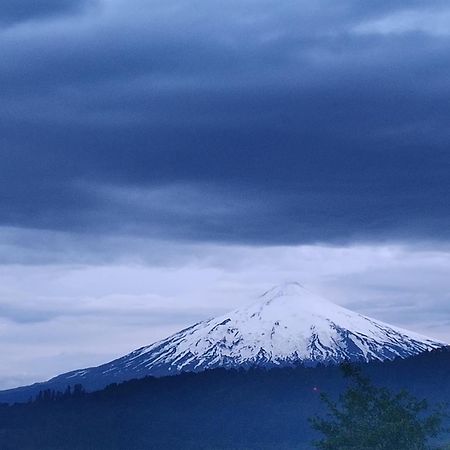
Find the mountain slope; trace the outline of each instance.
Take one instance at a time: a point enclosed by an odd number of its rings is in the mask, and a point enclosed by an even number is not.
[[[69,384],[81,383],[88,389],[98,389],[110,383],[149,375],[158,376],[170,375],[188,371],[200,371],[219,367],[232,368],[243,368],[258,367],[267,368],[303,365],[336,364],[345,361],[362,362],[391,360],[397,357],[403,358],[441,347],[445,344],[414,333],[391,326],[341,307],[313,294],[296,283],[289,283],[266,292],[256,303],[210,320],[200,322],[161,341],[139,349],[121,358],[98,367],[80,370],[61,375],[44,384],[36,385],[32,388],[63,388]]]
[[[126,370],[147,371],[157,375],[166,375],[180,371],[197,371],[209,368],[224,367],[275,366],[303,363],[311,366],[320,363],[338,363],[346,360],[357,361],[383,360],[409,356],[438,347],[443,344],[419,335],[368,318],[336,305],[313,294],[294,282],[281,287],[277,287],[264,294],[258,302],[219,317],[199,323],[155,344],[140,349],[104,367],[110,373]]]

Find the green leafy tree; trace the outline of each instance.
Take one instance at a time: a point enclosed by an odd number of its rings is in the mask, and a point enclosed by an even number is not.
[[[388,389],[374,386],[369,379],[363,376],[359,369],[346,364],[343,368],[344,375],[352,381],[349,387],[339,398],[337,403],[324,394],[320,395],[328,410],[326,417],[315,417],[311,419],[313,428],[322,433],[322,438],[314,443],[315,448],[323,450],[422,450],[430,449],[429,440],[437,435],[441,430],[443,415],[439,410],[427,413],[428,407],[426,400],[418,400],[407,392],[391,393]]]

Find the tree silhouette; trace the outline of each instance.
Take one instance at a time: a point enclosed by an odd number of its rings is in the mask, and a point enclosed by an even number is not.
[[[419,400],[405,391],[397,393],[391,393],[388,389],[374,386],[369,379],[363,376],[358,368],[345,364],[342,368],[345,377],[349,378],[351,384],[339,398],[337,403],[324,394],[320,395],[328,410],[326,418],[317,416],[311,419],[313,428],[321,433],[324,437],[313,443],[315,447],[322,450],[420,450],[430,449],[429,442],[430,438],[436,437],[441,430],[443,415],[440,411],[427,412],[428,406],[426,400]]]

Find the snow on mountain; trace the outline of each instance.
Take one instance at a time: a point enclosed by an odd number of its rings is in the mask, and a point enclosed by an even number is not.
[[[106,373],[133,369],[146,371],[151,374],[164,375],[182,371],[196,371],[217,367],[245,367],[262,366],[266,367],[296,364],[339,363],[347,360],[358,361],[383,360],[409,356],[444,345],[426,337],[368,318],[332,303],[310,292],[297,283],[290,283],[276,287],[265,293],[257,302],[219,317],[198,323],[164,340],[138,350],[106,366]]]
[[[254,303],[216,318],[200,322],[163,340],[137,350],[123,357],[98,367],[80,370],[61,375],[51,380],[49,384],[55,386],[80,383],[89,388],[100,388],[112,382],[143,377],[148,375],[159,376],[171,375],[187,371],[200,371],[217,367],[234,368],[262,367],[267,368],[300,365],[334,364],[346,361],[361,362],[392,360],[397,357],[404,358],[426,351],[445,346],[446,344],[409,331],[404,330],[364,316],[328,301],[310,292],[297,283],[288,283],[269,290]]]

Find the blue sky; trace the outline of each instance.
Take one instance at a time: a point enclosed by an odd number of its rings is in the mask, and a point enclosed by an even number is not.
[[[0,386],[30,381],[67,369],[98,362],[144,344],[193,321],[241,304],[273,283],[295,279],[350,307],[402,326],[450,340],[448,300],[449,284],[450,177],[449,129],[450,9],[446,1],[302,1],[130,0],[4,0],[0,6],[0,305],[1,352],[9,359],[0,376]]]

